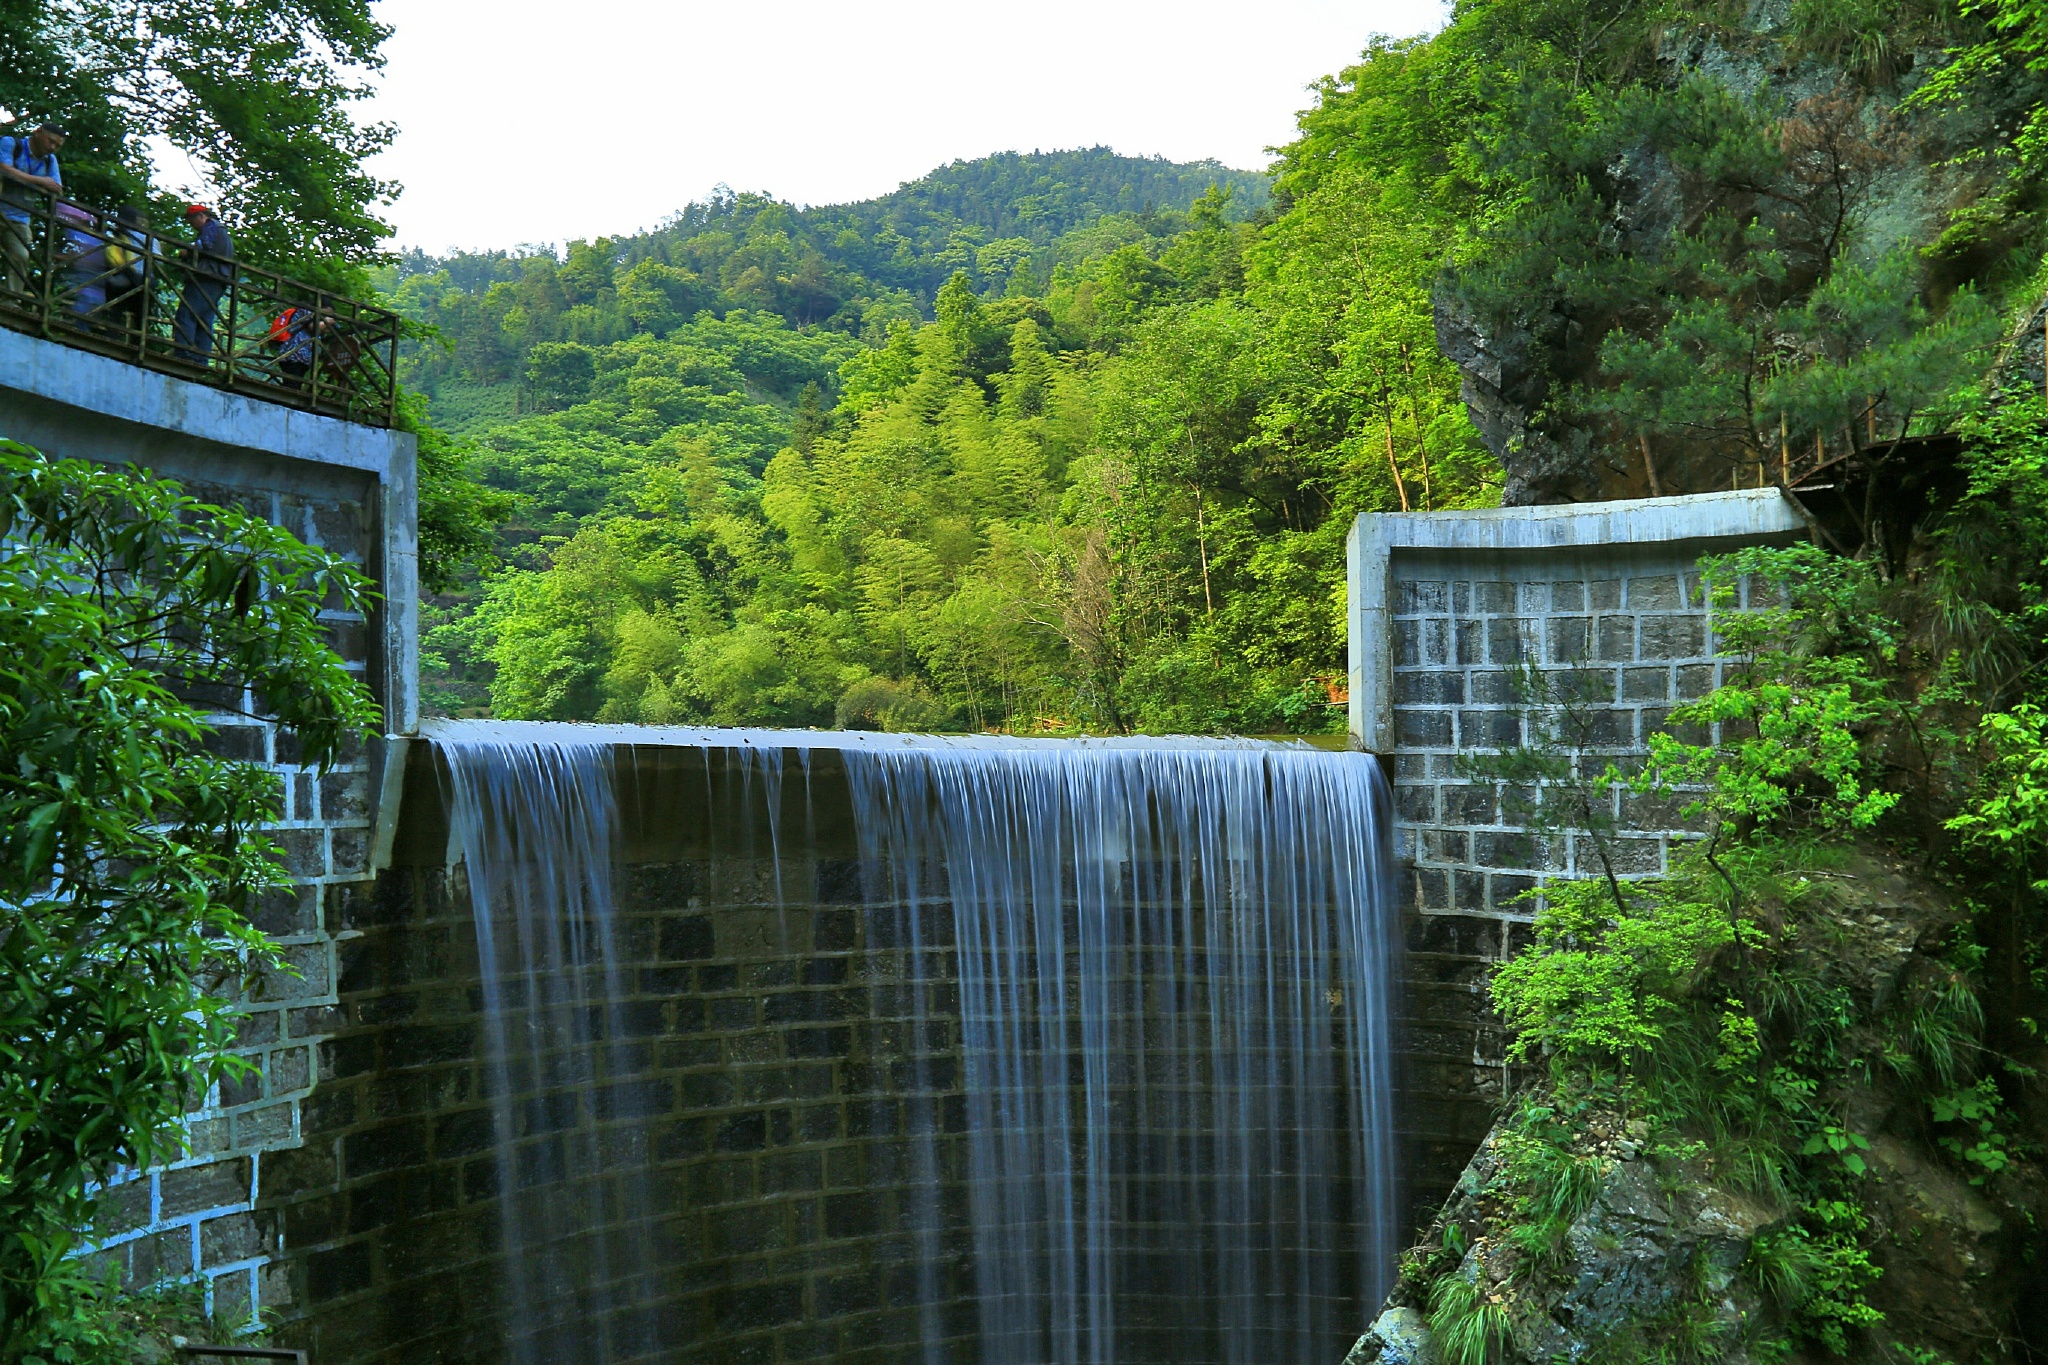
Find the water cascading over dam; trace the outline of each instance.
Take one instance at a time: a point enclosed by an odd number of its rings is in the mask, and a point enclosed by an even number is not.
[[[500,1207],[504,1334],[519,1365],[671,1359],[892,1359],[1008,1365],[1244,1365],[1340,1358],[1388,1286],[1397,1236],[1390,1032],[1396,927],[1388,894],[1385,791],[1369,758],[1271,744],[1181,740],[1062,741],[458,722],[431,728],[448,786],[451,855],[465,866],[479,952]],[[765,1165],[743,1213],[707,1246],[692,1209],[733,1191],[708,1185],[693,1153],[806,1138],[800,1103],[758,1135],[677,1119],[674,1095],[722,1093],[719,1065],[761,1045],[787,1049],[862,1096],[821,1129],[824,1197],[771,1203]],[[711,978],[677,971],[695,930],[621,911],[620,877],[636,877],[637,901],[662,898],[663,846],[688,840],[762,885],[761,961],[747,969],[764,988],[834,982],[734,1004],[719,1052],[678,1036]],[[815,893],[782,885],[793,851],[838,840],[849,850],[860,952],[824,959],[797,903]],[[816,1327],[847,1308],[840,1285],[901,1309],[902,1340],[855,1341]],[[859,1171],[830,1169],[854,1128],[866,1138]],[[763,1045],[746,1021],[776,1021],[790,1029]],[[865,1241],[832,1242],[865,1216]]]

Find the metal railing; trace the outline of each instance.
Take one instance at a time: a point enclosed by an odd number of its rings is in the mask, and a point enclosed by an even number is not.
[[[199,253],[196,247],[42,192],[12,183],[0,208],[0,325],[182,378],[301,409],[378,427],[392,426],[396,401],[396,358],[401,322],[395,313],[265,270]]]

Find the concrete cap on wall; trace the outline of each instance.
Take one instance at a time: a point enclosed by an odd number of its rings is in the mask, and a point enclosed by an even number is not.
[[[1399,553],[1508,554],[1571,550],[1593,551],[1639,545],[1696,545],[1703,554],[1750,544],[1784,543],[1806,533],[1810,524],[1797,502],[1774,487],[1610,502],[1413,513],[1368,513],[1358,516],[1348,538],[1347,613],[1352,735],[1365,748],[1379,750],[1391,724],[1391,653],[1389,637],[1392,558]]]

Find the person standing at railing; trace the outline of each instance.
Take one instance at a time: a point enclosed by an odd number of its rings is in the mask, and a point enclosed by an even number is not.
[[[145,264],[148,255],[159,249],[151,236],[146,216],[140,206],[128,205],[117,211],[115,225],[108,238],[105,253],[109,271],[105,285],[107,314],[121,337],[140,340],[148,322],[149,301],[145,294],[146,275]]]
[[[188,278],[174,321],[173,335],[179,359],[204,365],[212,354],[214,321],[221,300],[234,276],[234,248],[230,235],[208,206],[193,203],[186,211],[187,221],[195,233],[196,243],[186,251],[189,259]]]
[[[82,207],[60,200],[55,205],[52,227],[61,228],[63,234],[61,302],[77,315],[97,314],[105,305],[108,264],[105,253],[106,238],[95,215]]]
[[[17,293],[29,293],[33,285],[33,253],[29,208],[63,192],[61,169],[56,155],[67,139],[63,128],[45,123],[27,136],[0,136],[0,257],[4,257],[5,288]]]
[[[272,323],[265,340],[276,351],[276,369],[285,388],[300,390],[312,368],[319,328],[316,324],[314,310],[302,305],[293,305],[286,308]]]

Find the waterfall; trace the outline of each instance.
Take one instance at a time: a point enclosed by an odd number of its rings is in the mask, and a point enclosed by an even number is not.
[[[653,748],[717,750],[741,800],[764,805],[777,878],[809,837],[781,818],[785,768],[812,799],[814,758],[834,752],[850,799],[869,936],[905,946],[914,1038],[896,1071],[889,1102],[903,1107],[910,1171],[901,1231],[916,1245],[914,1299],[925,1361],[1020,1365],[1309,1361],[1344,1348],[1389,1286],[1397,1238],[1389,994],[1395,955],[1384,789],[1371,760],[1298,746],[1210,740],[1028,740],[470,722],[432,727],[452,780],[452,850],[466,865],[476,918],[496,1106],[507,1313],[519,1363],[663,1358],[662,1280],[688,1252],[658,1234],[659,1202],[642,1198],[654,1145],[610,1097],[632,1093],[638,1058],[620,985],[632,947],[614,922],[620,767]],[[964,1131],[957,1159],[945,1145],[953,1099]],[[946,1270],[964,1248],[968,1283]]]
[[[653,1332],[644,1280],[652,1257],[645,1222],[617,1215],[639,1162],[629,1135],[606,1123],[612,1086],[631,1072],[619,1025],[621,957],[614,927],[612,865],[617,821],[612,745],[581,736],[540,743],[502,737],[500,727],[447,727],[435,736],[451,778],[451,856],[459,853],[474,907],[496,1134],[497,1175],[512,1353],[517,1365],[550,1365],[630,1359]]]

